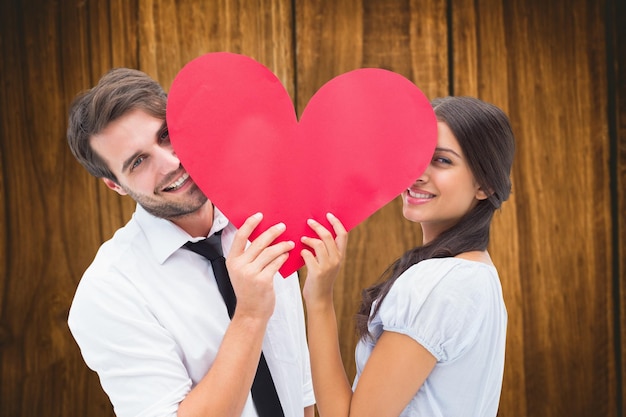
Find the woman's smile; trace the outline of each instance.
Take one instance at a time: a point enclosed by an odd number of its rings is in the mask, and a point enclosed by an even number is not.
[[[418,189],[413,188],[409,188],[406,192],[406,198],[407,204],[423,204],[430,201],[435,195],[426,191]]]

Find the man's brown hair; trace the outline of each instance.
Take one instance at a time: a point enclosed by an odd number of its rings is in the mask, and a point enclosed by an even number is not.
[[[79,94],[72,103],[70,108],[67,135],[69,147],[76,158],[91,174],[99,178],[107,178],[117,183],[117,179],[105,162],[91,147],[91,138],[101,132],[112,122],[131,111],[140,109],[153,116],[165,121],[167,97],[161,86],[144,72],[127,68],[117,68],[111,70],[102,77],[96,86]]]

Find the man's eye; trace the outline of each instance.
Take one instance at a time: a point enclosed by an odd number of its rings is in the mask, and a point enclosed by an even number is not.
[[[164,142],[168,142],[170,141],[168,129],[164,129],[159,136],[159,140],[163,143]]]
[[[141,157],[136,158],[131,167],[131,170],[133,170],[139,166],[143,161],[145,158],[143,156],[139,156]]]

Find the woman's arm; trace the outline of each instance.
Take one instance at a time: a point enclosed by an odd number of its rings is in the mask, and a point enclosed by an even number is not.
[[[311,363],[311,370],[316,403],[320,416],[348,416],[352,394],[351,387],[344,369],[339,346],[335,312],[331,300],[329,305],[325,306],[318,304],[307,304],[307,331]]]
[[[386,417],[398,416],[417,392],[436,364],[436,358],[421,345],[407,335],[385,331],[378,341],[359,379],[358,385],[353,393],[344,368],[339,347],[336,316],[333,301],[333,286],[346,250],[347,233],[340,222],[332,215],[327,216],[334,230],[336,238],[320,224],[309,220],[309,226],[318,234],[319,239],[305,237],[301,240],[315,252],[306,250],[302,252],[307,268],[307,276],[303,290],[303,294],[307,311],[307,331],[315,396],[320,417]]]
[[[384,331],[377,343],[360,377],[352,399],[349,416],[370,417],[397,417],[407,405],[420,388],[436,364],[436,358],[421,345],[408,336],[400,333]]]
[[[303,296],[306,304],[308,342],[311,359],[311,369],[316,402],[320,416],[348,416],[352,392],[344,369],[339,347],[336,318],[333,302],[333,286],[344,256],[347,243],[347,232],[337,218],[329,214],[327,217],[335,232],[335,239],[329,231],[316,221],[309,220],[308,224],[318,235],[320,239],[303,237],[302,242],[312,250],[303,250],[302,254],[307,268],[307,276],[303,290]]]

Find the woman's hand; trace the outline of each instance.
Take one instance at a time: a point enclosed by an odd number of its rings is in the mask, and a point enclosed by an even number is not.
[[[290,251],[296,245],[291,241],[285,241],[272,244],[273,241],[285,231],[285,225],[280,223],[269,228],[261,234],[246,248],[250,235],[263,219],[260,212],[247,219],[236,233],[226,264],[237,299],[237,305],[234,316],[268,320],[274,310],[275,298],[273,283],[274,276],[286,261]]]
[[[333,285],[341,266],[346,250],[348,234],[341,222],[333,215],[328,213],[327,218],[333,228],[336,237],[334,239],[331,232],[315,220],[309,219],[307,223],[318,236],[318,238],[302,237],[302,243],[312,249],[303,249],[301,253],[307,268],[307,275],[303,291],[303,296],[308,309],[319,303],[332,303]]]

